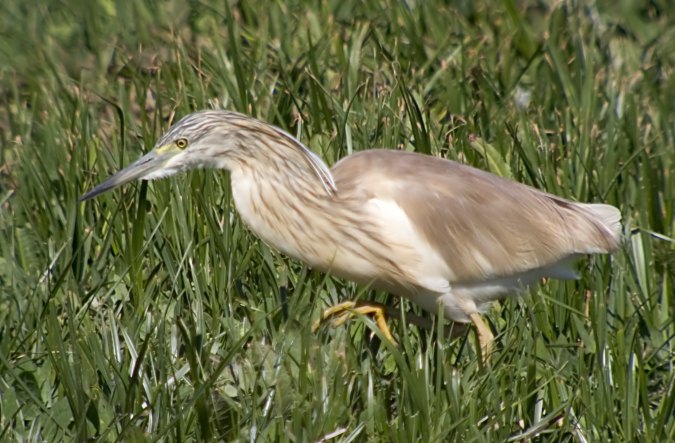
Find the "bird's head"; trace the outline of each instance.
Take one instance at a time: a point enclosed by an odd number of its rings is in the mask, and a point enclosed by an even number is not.
[[[235,133],[237,127],[231,124],[231,117],[239,115],[223,111],[201,111],[186,116],[168,130],[157,142],[151,151],[127,167],[113,175],[82,196],[80,200],[88,200],[102,193],[136,180],[151,180],[166,177],[177,173],[199,168],[220,168],[229,169],[231,162],[237,155],[234,143],[238,138]]]
[[[330,172],[321,159],[294,138],[280,129],[249,117],[233,112],[212,110],[196,112],[188,115],[170,128],[158,141],[151,151],[126,168],[115,174],[82,196],[80,200],[88,200],[102,193],[135,180],[153,180],[193,169],[204,168],[227,169],[231,171],[240,171],[245,169],[276,170],[285,167],[287,176],[303,176],[303,171],[319,180],[329,194],[336,190]]]

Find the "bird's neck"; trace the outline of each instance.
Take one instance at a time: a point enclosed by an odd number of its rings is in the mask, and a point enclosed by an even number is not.
[[[232,189],[234,202],[238,212],[251,231],[271,246],[294,258],[300,259],[318,267],[335,246],[331,245],[330,220],[325,219],[334,212],[335,196],[326,190],[323,182],[310,165],[302,168],[283,163],[268,171],[257,169],[237,168],[231,170]]]
[[[398,270],[396,264],[391,261],[387,243],[379,239],[373,227],[362,222],[368,218],[364,216],[364,202],[357,198],[346,197],[339,194],[339,189],[334,193],[327,192],[322,181],[309,167],[304,176],[283,174],[283,171],[269,171],[264,175],[244,169],[231,170],[232,189],[235,205],[239,214],[252,232],[270,246],[317,269],[364,284],[371,284],[380,288],[388,288],[386,281],[374,281],[373,277],[385,273],[377,265],[385,262],[390,269]]]

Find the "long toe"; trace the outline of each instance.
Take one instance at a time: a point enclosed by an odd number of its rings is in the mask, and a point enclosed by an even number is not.
[[[494,348],[494,336],[488,326],[484,322],[481,316],[477,313],[471,313],[469,316],[476,329],[477,336],[480,349],[482,363],[489,364]]]
[[[319,320],[313,324],[312,331],[315,333],[324,321],[330,320],[332,326],[337,327],[341,326],[349,319],[355,315],[373,315],[377,328],[380,329],[385,338],[395,345],[396,342],[387,323],[387,306],[376,302],[360,302],[348,301],[333,306],[325,310]]]
[[[313,323],[311,332],[316,333],[323,323],[327,320],[331,319],[334,326],[338,326],[346,321],[351,315],[350,314],[356,305],[356,301],[347,301],[328,307],[322,314],[319,320]],[[335,320],[340,323],[336,325]],[[339,320],[345,316],[344,320]]]

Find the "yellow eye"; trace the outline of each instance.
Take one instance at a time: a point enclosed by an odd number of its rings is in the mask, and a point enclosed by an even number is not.
[[[188,140],[185,138],[181,138],[177,140],[176,139],[175,144],[178,148],[182,150],[186,148],[188,145]]]

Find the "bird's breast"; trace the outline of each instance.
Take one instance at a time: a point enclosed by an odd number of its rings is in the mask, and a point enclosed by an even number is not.
[[[241,218],[255,235],[270,245],[289,255],[298,258],[302,257],[302,245],[298,223],[298,217],[286,208],[278,192],[269,185],[257,183],[253,178],[245,175],[238,176],[233,172],[232,181],[232,189],[235,206]]]
[[[313,197],[307,192],[300,193],[293,189],[268,182],[260,183],[250,176],[232,174],[232,188],[235,205],[241,217],[253,233],[274,248],[315,268],[363,284],[369,284],[403,296],[410,296],[414,288],[420,288],[437,293],[447,292],[449,278],[452,274],[443,258],[419,233],[403,209],[394,200],[371,198],[360,201]]]
[[[317,269],[353,279],[359,276],[373,276],[376,272],[367,257],[352,253],[350,248],[345,248],[343,226],[332,216],[335,208],[330,205],[331,201],[324,201],[306,192],[298,192],[298,189],[276,183],[256,181],[253,176],[233,173],[232,178],[233,197],[236,208],[242,219],[255,235],[274,248]]]

